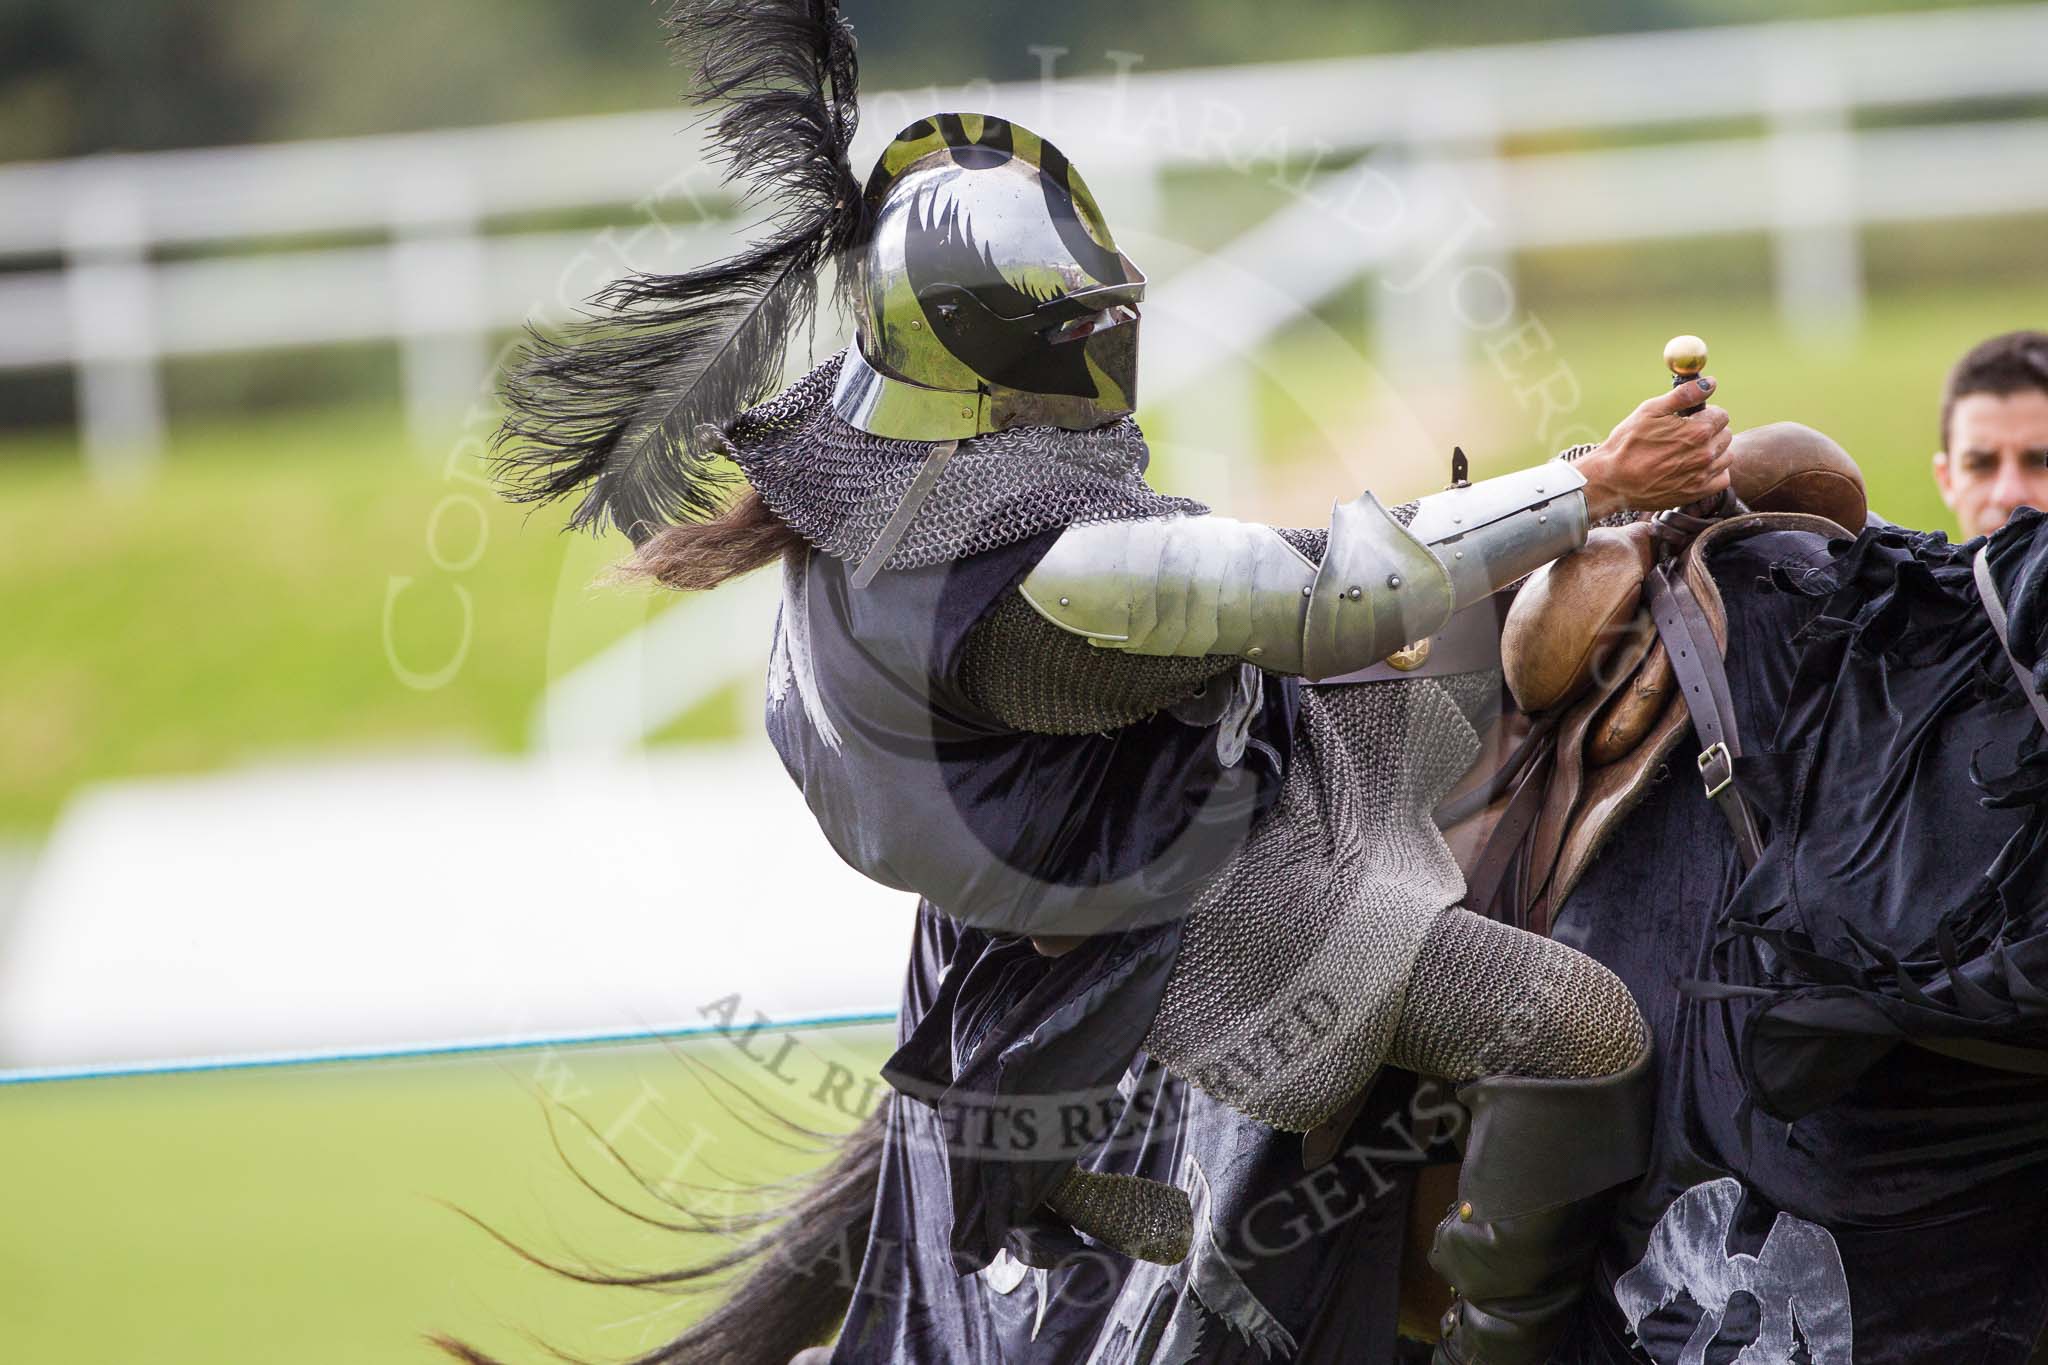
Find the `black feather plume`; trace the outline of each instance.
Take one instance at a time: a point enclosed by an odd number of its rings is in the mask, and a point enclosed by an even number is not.
[[[695,70],[697,105],[723,104],[713,129],[729,182],[739,184],[745,205],[773,204],[766,237],[734,256],[681,274],[636,274],[613,283],[592,299],[598,314],[558,340],[534,334],[503,390],[509,413],[500,431],[496,470],[508,498],[547,502],[589,485],[569,524],[575,527],[617,526],[638,543],[664,524],[711,517],[723,504],[727,479],[719,472],[716,429],[775,390],[789,339],[815,312],[819,267],[867,235],[862,190],[847,159],[857,120],[857,68],[853,37],[836,0],[680,0],[665,18],[680,61]]]

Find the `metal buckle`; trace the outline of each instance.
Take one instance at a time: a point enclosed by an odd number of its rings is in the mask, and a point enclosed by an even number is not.
[[[1703,779],[1707,784],[1705,795],[1709,800],[1716,797],[1731,786],[1733,778],[1731,757],[1724,742],[1718,741],[1698,755],[1697,766]],[[1718,784],[1708,775],[1708,768],[1717,761],[1723,765],[1723,775]]]

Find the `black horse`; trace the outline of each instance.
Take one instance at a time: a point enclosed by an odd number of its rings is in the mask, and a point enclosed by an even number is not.
[[[1561,1362],[1976,1362],[2027,1365],[2048,1329],[2048,746],[2035,710],[2048,669],[2048,518],[2026,511],[1986,544],[1877,526],[1850,540],[1776,529],[1721,543],[1707,562],[1725,610],[1732,721],[1747,743],[1734,775],[1763,829],[1763,857],[1747,869],[1720,813],[1703,796],[1685,740],[1554,914],[1554,932],[1626,980],[1655,1033],[1660,1068],[1656,1136],[1649,1174],[1625,1192]],[[752,1236],[714,1264],[620,1282],[718,1285],[725,1298],[704,1320],[637,1364],[996,1359],[1123,1362],[1390,1361],[1407,1358],[1398,1288],[1415,1304],[1430,1297],[1415,1242],[1437,1218],[1428,1169],[1456,1148],[1417,1116],[1455,1112],[1425,1081],[1387,1073],[1339,1146],[1366,1159],[1304,1166],[1302,1149],[1204,1109],[1200,1095],[1141,1060],[1128,1085],[1152,1095],[1142,1163],[1164,1178],[1223,1170],[1267,1221],[1222,1229],[1176,1273],[1105,1256],[1040,1275],[1019,1265],[962,1277],[918,1247],[946,1247],[943,1141],[918,1103],[898,1096],[845,1141],[835,1162],[781,1219],[734,1229]],[[2011,606],[2009,658],[1972,572],[1980,552],[1994,596]],[[929,977],[946,950],[944,925],[926,923],[919,958]]]
[[[2048,1010],[2048,753],[2034,705],[2046,672],[2048,522],[2027,511],[1986,544],[1878,526],[1847,542],[1785,532],[1732,542],[1711,563],[1726,609],[1729,688],[1749,751],[1735,775],[1765,823],[1764,856],[1746,876],[1726,826],[1682,762],[1624,823],[1560,912],[1555,932],[1628,980],[1658,1039],[1661,1090],[1652,1171],[1626,1197],[1599,1267],[1589,1309],[1562,1362],[1729,1359],[1882,1362],[2027,1362],[2048,1321]],[[2009,660],[1972,573],[1980,550],[1997,598],[2011,605]]]

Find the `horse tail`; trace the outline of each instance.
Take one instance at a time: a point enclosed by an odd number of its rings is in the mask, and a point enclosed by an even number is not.
[[[830,1164],[778,1210],[774,1228],[713,1263],[713,1269],[745,1269],[744,1277],[714,1310],[668,1344],[632,1365],[785,1365],[803,1348],[831,1342],[847,1313],[869,1237],[882,1164],[888,1105],[883,1104],[845,1138]]]
[[[868,1239],[882,1164],[888,1107],[885,1103],[841,1140],[832,1159],[818,1174],[795,1186],[791,1197],[766,1210],[698,1221],[705,1229],[744,1237],[739,1246],[708,1261],[669,1271],[619,1277],[549,1267],[587,1283],[682,1290],[726,1289],[728,1277],[738,1276],[717,1307],[668,1343],[633,1358],[627,1365],[786,1365],[803,1350],[832,1341],[849,1308]],[[503,1365],[500,1361],[460,1341],[436,1334],[428,1340],[464,1365]]]

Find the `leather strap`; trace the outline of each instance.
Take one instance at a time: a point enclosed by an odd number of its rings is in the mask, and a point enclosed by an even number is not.
[[[1474,864],[1467,886],[1466,907],[1474,913],[1502,919],[1525,929],[1519,895],[1506,915],[1498,913],[1497,900],[1540,814],[1554,758],[1554,750],[1539,751],[1520,776],[1505,809]]]
[[[1983,608],[1992,625],[2005,656],[2021,683],[2021,690],[2044,728],[2048,730],[2048,702],[2036,689],[2033,675],[2014,655],[2010,646],[2008,618],[1991,573],[1985,553],[1980,549],[1973,562],[1973,574]]]
[[[1596,716],[1627,681],[1656,643],[1645,613],[1637,612],[1626,627],[1627,637],[1595,677],[1596,688],[1572,703],[1560,719],[1554,766],[1541,812],[1530,840],[1525,886],[1518,891],[1516,924],[1539,933],[1548,926],[1547,893],[1591,776],[1586,760],[1586,738]]]
[[[1535,717],[1528,730],[1501,762],[1493,774],[1477,787],[1445,800],[1433,813],[1433,821],[1441,830],[1449,830],[1491,806],[1507,792],[1526,767],[1537,758],[1557,727],[1559,715],[1553,710]]]
[[[1726,674],[1710,624],[1682,575],[1672,575],[1661,564],[1645,580],[1645,594],[1702,747],[1697,762],[1707,797],[1715,802],[1728,822],[1745,869],[1753,868],[1761,855],[1762,843],[1753,815],[1734,781],[1733,761],[1742,751]]]

